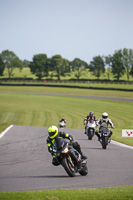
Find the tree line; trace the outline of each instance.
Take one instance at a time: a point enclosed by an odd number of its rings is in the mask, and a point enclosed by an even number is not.
[[[50,74],[51,78],[51,80],[56,73],[56,75],[59,81],[60,77],[70,73],[73,71],[75,72],[75,77],[79,80],[82,75],[84,70],[88,68],[88,73],[92,72],[94,76],[98,79],[100,78],[101,74],[105,73],[105,69],[107,68],[106,72],[108,76],[108,80],[110,80],[110,74],[112,73],[115,79],[119,81],[120,77],[122,77],[126,72],[127,79],[129,82],[129,75],[133,76],[133,49],[129,49],[125,48],[124,49],[116,50],[113,55],[103,56],[97,56],[93,57],[91,62],[89,64],[79,58],[75,58],[73,61],[69,61],[69,60],[64,58],[60,55],[55,55],[50,58],[48,58],[46,54],[40,54],[34,55],[32,61],[24,60],[20,60],[18,56],[12,51],[6,50],[2,51],[0,55],[0,76],[4,76],[3,75],[5,68],[7,69],[9,80],[12,76],[15,68],[19,68],[21,72],[24,66],[25,67],[29,67],[32,74],[36,74],[34,75],[40,80],[44,77],[48,77]]]

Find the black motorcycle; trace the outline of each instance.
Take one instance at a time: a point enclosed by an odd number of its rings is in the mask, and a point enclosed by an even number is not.
[[[54,153],[58,161],[58,165],[62,165],[67,173],[70,177],[74,177],[76,173],[78,173],[83,176],[87,175],[88,173],[87,162],[86,160],[82,160],[81,157],[80,153],[75,149],[73,147],[71,143],[66,140],[62,138],[56,138],[54,142],[55,153]]]
[[[110,141],[110,129],[106,127],[102,127],[101,130],[101,137],[100,141],[103,149],[106,149],[108,144]]]

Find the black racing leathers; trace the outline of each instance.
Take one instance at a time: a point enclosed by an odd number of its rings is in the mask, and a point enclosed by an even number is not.
[[[48,135],[46,142],[47,142],[48,150],[51,154],[53,153],[54,149],[54,143],[55,139],[51,139]],[[59,138],[65,138],[71,140],[69,141],[73,141],[73,137],[71,135],[67,134],[64,132],[59,132],[58,135]]]

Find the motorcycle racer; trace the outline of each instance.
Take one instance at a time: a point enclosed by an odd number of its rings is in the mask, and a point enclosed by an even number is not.
[[[98,139],[99,142],[100,140],[101,135],[99,133],[101,132],[101,128],[103,127],[107,127],[108,129],[108,125],[112,126],[110,127],[114,129],[115,128],[111,120],[111,119],[108,118],[108,113],[106,112],[105,111],[102,115],[102,117],[98,119],[97,124],[98,128],[99,126],[99,130],[98,130],[94,133],[97,135]],[[109,143],[111,141],[110,138],[113,133],[110,129],[109,139]]]
[[[89,115],[86,116],[84,120],[84,125],[86,125],[87,121],[92,120],[97,121],[97,119],[93,112],[90,112]]]
[[[73,137],[69,134],[67,132],[67,134],[64,132],[59,132],[57,127],[55,126],[50,126],[48,129],[48,133],[49,137],[48,135],[46,142],[48,147],[48,151],[50,152],[53,157],[52,164],[56,166],[56,165],[60,164],[58,162],[58,160],[54,154],[55,149],[54,148],[54,141],[56,137],[61,138],[65,138],[71,141],[73,147],[81,154],[82,158],[83,159],[87,159],[87,157],[82,153],[81,148],[78,142],[74,142],[74,141]]]
[[[59,122],[59,128],[64,128],[66,125],[66,121],[64,117],[60,119]]]
[[[62,118],[61,119],[59,122],[64,122],[66,125],[66,121],[64,117]]]
[[[96,123],[97,119],[93,112],[90,112],[89,115],[86,116],[83,122],[83,123],[85,126],[85,130],[84,134],[86,134],[86,125],[89,120],[94,120]]]

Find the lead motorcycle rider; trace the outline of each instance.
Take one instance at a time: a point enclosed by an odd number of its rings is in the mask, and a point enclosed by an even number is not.
[[[98,133],[101,133],[101,128],[103,127],[107,127],[108,129],[108,125],[112,126],[110,127],[114,129],[114,126],[111,120],[111,119],[108,118],[108,114],[109,113],[105,112],[102,114],[102,118],[99,118],[97,122],[97,126],[99,127],[99,132],[97,129],[95,133],[97,135],[98,139],[98,141],[100,141],[101,135]],[[108,142],[112,141],[110,140],[112,139],[110,139],[112,134],[114,133],[110,130],[109,138]]]
[[[58,160],[54,154],[55,149],[54,148],[54,142],[56,137],[61,138],[65,138],[70,140],[72,145],[81,155],[82,159],[87,159],[87,157],[82,153],[81,148],[78,142],[74,142],[73,137],[69,134],[67,132],[67,134],[64,132],[59,132],[57,127],[55,126],[51,126],[48,128],[48,132],[49,136],[47,138],[46,143],[47,141],[48,150],[51,154],[53,158],[52,163],[52,164],[56,166],[60,164],[59,163]]]

